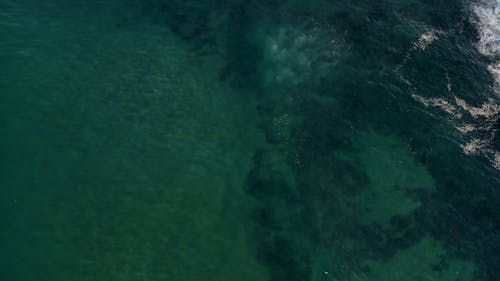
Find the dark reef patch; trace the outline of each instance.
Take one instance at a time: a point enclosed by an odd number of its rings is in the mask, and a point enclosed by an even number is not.
[[[217,54],[225,60],[219,78],[233,87],[255,98],[262,131],[266,137],[268,146],[255,152],[253,166],[245,184],[245,191],[256,200],[254,237],[260,261],[269,267],[273,280],[313,280],[322,267],[328,267],[340,277],[347,278],[352,271],[367,273],[374,270],[364,260],[381,260],[386,262],[402,251],[412,247],[428,235],[443,243],[448,251],[434,267],[434,271],[446,271],[452,258],[475,261],[478,280],[494,280],[500,273],[500,235],[500,192],[498,174],[485,168],[481,160],[464,156],[453,138],[453,126],[442,120],[435,110],[424,109],[411,98],[411,90],[422,96],[451,98],[453,94],[480,103],[475,97],[485,91],[483,86],[492,82],[484,67],[485,61],[473,47],[478,35],[467,17],[467,3],[461,0],[357,1],[177,1],[147,0],[143,8],[159,22],[166,25],[194,49]],[[373,132],[385,136],[392,136],[405,145],[415,161],[431,174],[436,190],[407,189],[406,197],[421,203],[416,210],[406,214],[395,214],[385,223],[361,221],[361,217],[368,211],[358,200],[361,195],[370,194],[373,183],[355,145],[360,132]],[[424,51],[416,51],[419,37],[426,32],[434,32],[441,37]],[[493,147],[500,148],[499,124],[498,120],[493,127]]]
[[[464,16],[464,1],[414,1],[407,2],[337,1],[317,1],[299,6],[291,1],[235,1],[192,7],[186,2],[170,2],[161,5],[168,25],[194,46],[205,45],[207,39],[227,61],[220,77],[235,87],[256,93],[262,126],[270,146],[255,153],[254,169],[248,176],[246,191],[258,200],[260,208],[255,211],[256,233],[260,259],[270,267],[274,280],[307,280],[314,276],[314,261],[322,250],[336,252],[339,273],[345,265],[352,270],[369,271],[369,266],[361,264],[367,258],[388,260],[401,250],[410,247],[428,234],[445,243],[449,256],[477,261],[479,277],[491,281],[498,272],[495,265],[500,263],[493,249],[499,247],[500,215],[493,206],[500,201],[498,193],[498,179],[482,176],[482,166],[474,160],[463,156],[458,147],[440,133],[444,129],[453,130],[434,116],[422,113],[408,93],[408,88],[394,72],[407,53],[412,50],[419,35],[426,30],[440,30],[450,34],[424,53],[415,54],[411,64],[403,69],[421,95],[447,96],[446,79],[452,80],[452,90],[467,95],[480,91],[478,81],[489,82],[484,70],[478,65],[464,66],[472,57],[481,60],[471,44],[476,40],[474,30]],[[358,220],[362,206],[357,206],[354,197],[370,188],[370,183],[362,165],[355,160],[352,142],[357,131],[374,130],[382,134],[395,134],[406,144],[416,160],[430,171],[437,187],[433,194],[413,190],[407,195],[423,203],[415,213],[391,217],[389,227],[374,223],[366,224]],[[262,68],[270,65],[259,29],[281,26],[303,26],[312,16],[315,20],[315,28],[334,28],[341,38],[345,52],[334,66],[326,66],[325,75],[315,83],[283,84],[265,84]],[[441,272],[447,268],[447,257],[443,257],[434,269]],[[466,163],[466,169],[449,163]],[[476,79],[461,79],[466,73]],[[341,266],[343,257],[350,259]],[[484,75],[473,75],[479,70]]]

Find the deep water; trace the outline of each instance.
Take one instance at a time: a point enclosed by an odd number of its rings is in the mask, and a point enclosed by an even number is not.
[[[498,2],[458,0],[309,1],[295,0],[110,0],[66,1],[0,0],[0,235],[0,281],[145,280],[194,281],[200,280],[351,281],[497,280],[500,275],[500,151],[499,89],[492,68],[500,59],[500,55],[482,50],[481,23],[474,7]]]

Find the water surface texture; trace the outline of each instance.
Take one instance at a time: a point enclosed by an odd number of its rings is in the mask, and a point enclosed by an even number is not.
[[[497,281],[500,275],[500,4],[499,0],[353,0],[349,1],[329,0],[106,0],[68,1],[0,0],[0,281],[87,281],[91,280],[246,281]]]

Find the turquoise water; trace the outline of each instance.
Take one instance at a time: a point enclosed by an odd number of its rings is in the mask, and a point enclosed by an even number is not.
[[[175,281],[218,280],[329,280],[348,281],[497,280],[500,273],[500,122],[499,5],[496,0],[462,1],[387,0],[383,1],[270,1],[116,0],[62,1],[0,0],[0,206],[1,210],[0,247],[0,280],[12,281],[23,280],[171,280]]]

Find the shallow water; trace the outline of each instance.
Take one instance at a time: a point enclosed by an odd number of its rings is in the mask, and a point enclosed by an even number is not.
[[[0,203],[3,225],[0,231],[0,280],[345,280],[496,280],[500,258],[500,181],[499,91],[495,67],[499,60],[496,29],[499,2],[491,1],[324,1],[169,1],[157,0],[57,1],[0,0],[0,121]]]

